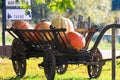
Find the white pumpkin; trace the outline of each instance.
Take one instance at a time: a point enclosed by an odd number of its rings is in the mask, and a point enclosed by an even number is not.
[[[66,32],[74,31],[74,29],[72,21],[68,18],[62,17],[60,14],[57,18],[52,20],[52,25],[56,27],[57,28],[66,28]]]

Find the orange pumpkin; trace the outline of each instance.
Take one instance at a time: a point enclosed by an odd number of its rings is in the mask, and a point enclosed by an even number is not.
[[[50,28],[51,22],[45,21],[42,22],[36,25],[34,29],[37,30],[49,30]],[[35,35],[38,39],[39,40],[46,39],[45,36],[46,35],[46,38],[47,36],[48,40],[51,40],[51,38],[49,34],[50,33],[45,32],[45,34],[45,35],[44,35],[40,34],[37,32],[36,31]]]
[[[50,27],[51,23],[46,21],[44,21],[40,23],[35,26],[35,30],[39,30],[50,29]]]
[[[66,35],[70,41],[70,43],[66,43],[68,42],[64,36],[63,39],[65,43],[67,46],[68,47],[70,46],[67,44],[72,44],[70,45],[74,48],[72,49],[80,50],[84,48],[85,44],[85,40],[84,36],[79,33],[74,31],[75,32],[70,32],[66,33]],[[62,43],[63,45],[63,42]]]
[[[30,29],[31,27],[31,25],[26,21],[18,20],[16,21],[12,24],[13,28],[18,29]],[[37,40],[32,32],[24,32],[22,33],[26,40],[28,41],[32,41]]]
[[[31,26],[28,22],[20,20],[15,21],[12,25],[15,29],[29,29],[30,25]]]

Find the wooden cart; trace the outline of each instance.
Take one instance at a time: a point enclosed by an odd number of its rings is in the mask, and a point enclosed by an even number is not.
[[[100,75],[102,68],[103,64],[104,66],[104,61],[102,61],[102,56],[100,51],[95,44],[95,48],[92,48],[90,51],[88,48],[90,42],[94,34],[97,30],[97,26],[96,25],[87,30],[83,29],[77,29],[75,30],[83,34],[85,34],[84,35],[86,39],[86,43],[85,47],[81,50],[78,51],[78,50],[73,49],[69,40],[65,33],[66,29],[60,28],[62,29],[57,29],[51,25],[50,28],[50,30],[30,30],[32,29],[27,30],[10,28],[5,30],[10,33],[14,38],[13,43],[12,41],[12,46],[11,50],[12,56],[11,58],[15,73],[18,75],[16,76],[22,77],[25,75],[26,71],[26,59],[32,58],[33,57],[37,58],[39,57],[43,57],[43,62],[39,64],[38,65],[38,66],[42,66],[44,68],[44,72],[47,80],[54,80],[55,74],[56,72],[60,74],[62,74],[66,72],[67,70],[68,64],[84,64],[86,65],[88,69],[88,73],[90,78],[98,78]],[[67,47],[62,37],[63,35],[69,45],[68,47]],[[33,37],[32,33],[33,34],[38,34]],[[66,46],[64,47],[62,47],[62,45]],[[61,42],[64,43],[64,44],[61,44]],[[25,36],[26,34],[27,36],[27,37]],[[37,38],[40,37],[42,38]]]

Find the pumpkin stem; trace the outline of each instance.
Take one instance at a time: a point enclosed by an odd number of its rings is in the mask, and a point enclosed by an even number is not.
[[[60,19],[62,18],[62,14],[61,16],[59,13],[57,18]]]

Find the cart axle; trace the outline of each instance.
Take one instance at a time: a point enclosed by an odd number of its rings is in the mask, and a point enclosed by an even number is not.
[[[75,62],[69,61],[66,63],[71,64],[79,64],[92,65],[104,65],[106,63],[103,61],[92,62],[82,61],[77,61]]]

